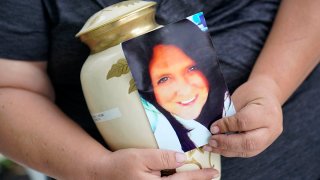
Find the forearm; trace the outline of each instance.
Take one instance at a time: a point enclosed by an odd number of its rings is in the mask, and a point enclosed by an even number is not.
[[[86,180],[84,173],[88,174],[94,167],[95,161],[99,161],[100,157],[105,156],[108,151],[89,136],[80,128],[61,112],[49,99],[39,94],[24,90],[11,88],[0,88],[0,152],[9,157],[23,164],[30,166],[56,178],[69,179],[75,179],[76,174]]]
[[[256,63],[250,76],[249,80],[255,80],[260,81],[262,86],[270,86],[270,90],[274,92],[280,103],[283,104],[303,81],[313,69],[319,63],[320,55],[320,13],[319,9],[320,5],[320,1],[310,0],[303,1],[297,0],[283,0],[274,24],[267,41]]]

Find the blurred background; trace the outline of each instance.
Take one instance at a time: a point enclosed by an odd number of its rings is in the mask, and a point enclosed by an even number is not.
[[[46,176],[40,173],[29,168],[26,168],[8,159],[4,156],[0,154],[0,180],[47,180]]]

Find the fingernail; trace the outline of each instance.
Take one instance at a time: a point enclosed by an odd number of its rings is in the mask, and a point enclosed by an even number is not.
[[[176,153],[176,162],[179,163],[184,163],[187,159],[186,155],[183,153]]]
[[[216,134],[219,133],[219,127],[218,126],[214,126],[210,129],[212,134]]]
[[[209,145],[210,145],[215,148],[219,147],[218,146],[218,144],[216,140],[211,140],[209,141]]]
[[[212,150],[213,149],[209,146],[204,146],[203,149],[204,151],[211,152]]]

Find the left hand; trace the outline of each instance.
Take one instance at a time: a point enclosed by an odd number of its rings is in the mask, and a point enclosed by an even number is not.
[[[205,146],[205,150],[220,154],[227,157],[252,157],[264,151],[268,146],[272,144],[281,133],[283,128],[282,125],[282,113],[281,104],[277,98],[275,89],[276,85],[273,81],[265,78],[263,79],[253,79],[248,81],[239,87],[232,96],[232,99],[238,112],[232,116],[223,118],[213,123],[211,127],[211,131],[213,135],[209,140],[209,144]]]

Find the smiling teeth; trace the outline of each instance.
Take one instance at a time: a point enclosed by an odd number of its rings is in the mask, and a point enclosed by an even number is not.
[[[194,101],[196,97],[191,98],[190,100],[184,101],[179,102],[182,104],[187,104],[193,101],[193,99]]]

